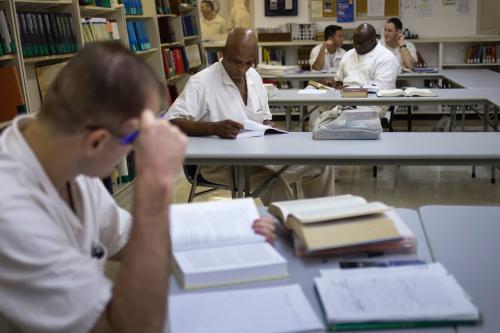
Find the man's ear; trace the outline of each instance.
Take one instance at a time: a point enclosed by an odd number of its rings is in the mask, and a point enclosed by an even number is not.
[[[83,142],[83,146],[84,154],[89,157],[96,154],[102,150],[106,142],[110,140],[112,134],[108,130],[104,129],[97,129],[91,131],[84,137]]]

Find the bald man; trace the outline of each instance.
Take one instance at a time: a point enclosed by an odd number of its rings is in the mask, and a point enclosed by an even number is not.
[[[394,89],[399,69],[399,63],[396,57],[388,50],[377,41],[374,27],[369,24],[362,24],[356,28],[353,36],[353,44],[354,48],[346,52],[339,64],[339,69],[336,75],[336,88],[340,89],[347,86],[361,86],[368,87],[372,89]],[[372,106],[372,108],[378,112],[380,118],[384,117],[387,107],[378,107]]]
[[[267,94],[260,77],[256,70],[252,66],[256,63],[257,51],[257,37],[251,29],[237,28],[229,32],[223,54],[223,59],[191,77],[181,94],[176,100],[167,113],[168,118],[190,136],[208,136],[213,135],[227,139],[234,139],[238,133],[243,127],[242,123],[247,119],[273,126],[272,117],[268,104]],[[299,197],[315,197],[333,195],[334,191],[333,173],[331,167],[314,167],[296,166],[290,168],[279,177],[261,193],[261,199],[266,205],[274,201],[295,199],[297,192]],[[200,173],[206,180],[216,183],[229,185],[229,166],[203,166]],[[279,167],[273,166],[251,167],[251,184],[254,189],[267,179],[272,176]]]

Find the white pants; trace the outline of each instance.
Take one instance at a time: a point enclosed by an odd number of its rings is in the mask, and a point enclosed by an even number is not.
[[[309,198],[329,196],[335,195],[333,166],[291,166],[261,192],[260,198],[265,206],[275,201],[293,200],[299,198]],[[208,181],[220,184],[231,185],[230,166],[202,166],[200,171],[202,176]],[[281,166],[267,165],[269,166],[254,166],[250,167],[250,176],[251,190],[254,190],[281,168]]]

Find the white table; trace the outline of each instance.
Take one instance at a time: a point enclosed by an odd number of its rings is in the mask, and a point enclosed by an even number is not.
[[[456,85],[466,88],[495,88],[500,89],[500,73],[491,70],[485,69],[451,69],[447,70],[443,70],[442,73],[443,77],[451,81]]]
[[[324,315],[318,298],[314,289],[314,283],[313,278],[319,276],[319,269],[333,268],[338,267],[339,258],[298,258],[294,255],[290,237],[282,228],[278,228],[278,239],[275,246],[278,251],[284,256],[288,263],[289,277],[285,279],[258,282],[246,284],[200,290],[196,291],[189,290],[182,290],[174,277],[171,278],[170,289],[170,294],[207,292],[245,288],[251,288],[271,286],[276,286],[299,283],[300,284],[308,300],[319,317],[324,319]],[[342,257],[351,260],[361,259],[364,260],[378,260],[419,259],[431,262],[431,257],[418,215],[415,211],[407,209],[397,209],[398,212],[412,230],[417,238],[418,250],[416,254],[389,255],[381,257],[369,258],[361,256],[354,256]],[[432,332],[455,332],[451,326],[444,328],[436,328]],[[391,332],[421,333],[424,331],[418,329],[412,330],[391,330]],[[193,314],[194,321],[197,315]]]
[[[287,134],[280,134],[242,139],[228,140],[215,137],[189,137],[185,164],[210,165],[231,165],[236,166],[236,182],[239,197],[243,196],[243,185],[247,174],[245,166],[256,165],[388,165],[500,165],[500,132],[449,132],[445,133],[427,132],[390,132],[382,133],[380,140],[313,140],[311,132],[291,132]]]
[[[322,80],[334,78],[337,72],[310,71],[302,71],[296,74],[278,75],[271,75],[267,74],[261,75],[262,79],[274,80],[279,81],[297,81]],[[406,72],[404,73],[398,74],[398,80],[403,79],[422,79],[427,80],[438,79],[442,79],[444,78],[443,74],[439,72],[433,73],[424,73]]]
[[[423,225],[432,254],[433,260],[441,262],[449,272],[455,276],[457,280],[472,298],[473,303],[478,307],[483,316],[483,325],[473,327],[459,327],[458,332],[500,332],[500,262],[498,258],[500,251],[500,206],[495,207],[479,206],[424,206],[419,209]]]

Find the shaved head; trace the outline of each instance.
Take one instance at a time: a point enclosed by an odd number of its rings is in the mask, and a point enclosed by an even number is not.
[[[226,70],[233,81],[236,81],[244,79],[246,71],[257,61],[257,38],[255,34],[251,29],[241,28],[234,28],[228,35],[225,46],[223,50],[223,58],[222,62]]]
[[[364,23],[358,26],[354,32],[353,37],[353,45],[357,53],[361,55],[367,53],[373,49],[376,45],[376,33],[375,29],[372,25]]]

